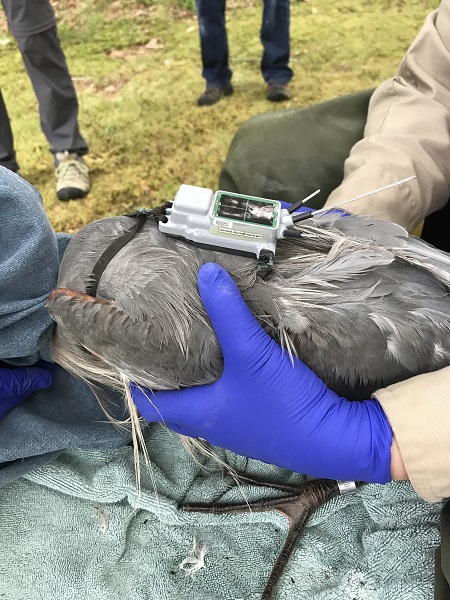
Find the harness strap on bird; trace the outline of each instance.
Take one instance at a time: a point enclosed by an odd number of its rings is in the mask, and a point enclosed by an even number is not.
[[[149,215],[152,216],[157,222],[161,221],[164,222],[167,220],[166,209],[172,206],[172,202],[167,202],[162,205],[153,209],[148,210],[144,209],[136,211],[123,216],[137,219],[132,228],[128,230],[123,234],[112,242],[104,251],[99,258],[93,268],[86,290],[86,294],[95,298],[100,279],[104,271],[110,262],[116,255],[142,228]]]

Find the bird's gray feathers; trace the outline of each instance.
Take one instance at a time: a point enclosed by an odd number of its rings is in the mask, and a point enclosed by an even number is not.
[[[54,292],[49,301],[49,309],[57,324],[54,336],[54,356],[67,368],[89,380],[113,385],[123,375],[153,389],[168,389],[211,382],[219,377],[222,369],[221,351],[200,299],[197,287],[197,271],[204,262],[213,261],[223,265],[233,277],[255,315],[272,336],[307,363],[337,392],[352,398],[363,398],[379,388],[419,373],[438,369],[450,364],[450,257],[410,236],[398,225],[357,217],[338,218],[331,215],[304,222],[296,228],[305,234],[299,239],[288,238],[279,242],[273,270],[265,280],[259,277],[254,259],[200,249],[161,234],[154,220],[148,220],[142,229],[110,262],[100,280],[96,300],[83,296],[95,263],[106,247],[134,223],[128,217],[117,217],[100,220],[85,227],[71,241],[62,261],[58,287],[78,293],[72,294],[63,290]]]

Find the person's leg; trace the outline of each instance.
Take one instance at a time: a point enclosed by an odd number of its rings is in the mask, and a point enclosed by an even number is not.
[[[273,199],[283,200],[292,203],[307,196],[320,188],[322,192],[307,205],[318,209],[324,204],[329,194],[342,181],[344,162],[354,144],[363,136],[371,90],[347,96],[306,108],[272,112],[253,117],[240,127],[231,143],[220,177],[218,189]]]
[[[78,103],[76,94],[55,27],[32,35],[16,37],[19,48],[38,101],[41,126],[54,154],[66,151],[80,155],[85,155],[88,151],[87,143],[80,133],[78,123]]]
[[[206,91],[197,99],[200,106],[213,104],[219,100],[225,95],[231,94],[233,90],[230,82],[232,74],[228,64],[228,46],[225,17],[225,0],[196,0],[203,70],[202,75],[206,82]]]
[[[18,44],[29,77],[38,100],[41,126],[54,154],[58,180],[57,187],[58,197],[63,200],[84,197],[90,189],[89,173],[82,157],[88,152],[88,146],[79,129],[78,120],[78,103],[76,94],[57,32],[53,11],[48,0],[2,0],[8,20],[8,25]]]
[[[290,96],[288,88],[288,84],[294,74],[289,66],[290,48],[290,0],[264,0],[264,5],[261,32],[261,40],[264,50],[261,65],[261,69],[264,79],[268,85],[267,98],[272,101],[278,101],[287,100]]]
[[[90,190],[89,172],[82,156],[88,152],[88,146],[78,127],[78,102],[55,26],[45,31],[28,36],[16,37],[27,71],[38,99],[41,127],[50,145],[55,158],[57,182],[57,195],[62,201],[84,197]]]
[[[10,29],[17,42],[29,76],[39,103],[41,126],[53,153],[67,151],[83,155],[87,153],[88,149],[86,142],[80,133],[78,123],[78,104],[77,97],[57,33],[53,10],[48,0],[2,0]]]
[[[9,118],[2,94],[0,88],[0,165],[12,171],[18,172],[19,166],[17,162],[14,147],[13,135]]]

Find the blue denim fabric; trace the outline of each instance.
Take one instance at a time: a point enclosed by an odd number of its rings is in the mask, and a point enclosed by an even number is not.
[[[232,74],[228,62],[228,45],[225,18],[225,0],[196,0],[203,68],[202,74],[209,86],[225,86],[230,82]],[[293,74],[288,65],[290,49],[289,31],[290,19],[290,0],[264,0],[264,5],[262,23],[260,35],[264,51],[261,63],[261,71],[266,82],[285,84],[289,82]]]
[[[2,216],[2,227],[0,237],[0,361],[4,364],[19,366],[35,364],[39,359],[51,360],[51,338],[54,324],[46,308],[47,296],[56,287],[60,259],[71,236],[54,233],[44,210],[41,196],[33,186],[11,171],[0,166],[0,212]],[[5,417],[0,420],[0,486],[54,459],[63,449],[76,447],[81,448],[110,449],[128,443],[130,435],[108,423],[98,401],[84,382],[76,379],[60,367],[56,366],[52,386],[34,391]],[[122,403],[118,395],[110,398],[120,407]]]
[[[271,83],[287,84],[291,80],[293,73],[288,65],[290,54],[290,0],[264,0],[264,5],[263,16],[260,35],[264,51],[261,63],[261,71],[266,82]]]

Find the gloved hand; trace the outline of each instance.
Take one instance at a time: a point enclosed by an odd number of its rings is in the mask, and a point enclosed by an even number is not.
[[[326,214],[339,214],[343,217],[351,215],[348,211],[337,208],[330,207]],[[302,205],[294,212],[299,213],[310,212],[317,209],[312,208],[307,205]],[[285,201],[280,201],[281,207],[283,209],[287,209],[292,205]]]
[[[28,367],[17,367],[7,366],[2,362],[0,366],[0,419],[4,416],[30,394],[35,390],[48,387],[52,383],[54,366],[50,363],[41,360],[37,365]]]
[[[164,421],[171,429],[186,436],[203,438],[214,445],[228,449],[242,455],[310,475],[324,478],[384,483],[390,481],[390,448],[392,441],[392,430],[378,400],[350,401],[337,395],[301,361],[295,358],[292,364],[288,354],[268,335],[254,318],[229,274],[217,264],[207,263],[199,271],[198,280],[201,297],[216,332],[224,357],[224,371],[219,380],[211,384],[182,390],[152,393],[132,385],[132,396],[144,419],[157,422]]]

